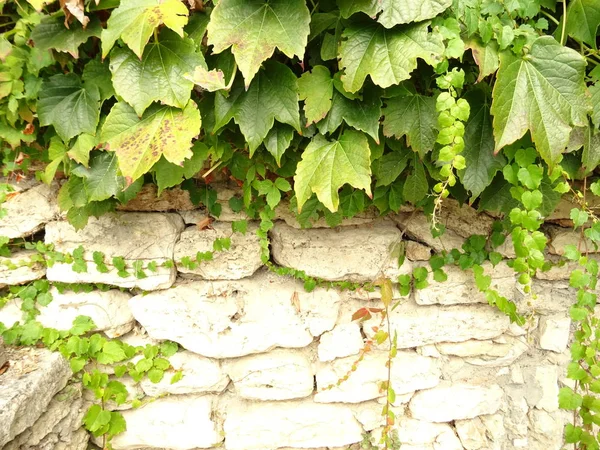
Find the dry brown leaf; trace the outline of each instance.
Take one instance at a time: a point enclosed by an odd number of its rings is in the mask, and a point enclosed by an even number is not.
[[[291,302],[295,309],[297,313],[300,313],[301,311],[299,296],[297,292],[296,291],[292,294],[291,301]]]
[[[214,219],[210,217],[206,217],[197,222],[197,225],[200,230],[203,230],[211,227],[211,223],[215,220]]]

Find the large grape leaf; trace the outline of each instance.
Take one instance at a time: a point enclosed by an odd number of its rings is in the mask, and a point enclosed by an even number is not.
[[[239,126],[249,145],[251,155],[263,141],[276,120],[281,123],[290,125],[300,132],[300,127],[297,78],[288,67],[278,62],[267,61],[264,68],[253,81],[246,92],[240,83],[235,83],[231,93],[226,98],[222,93],[218,92],[215,98],[215,131],[224,126],[233,118]]]
[[[126,45],[130,47],[137,56],[141,59],[145,47],[153,33],[155,28],[163,24],[183,37],[183,27],[187,23],[188,11],[184,3],[179,0],[121,0],[120,5],[113,10],[107,24],[107,28],[102,31],[101,37],[103,58],[107,56],[117,39],[121,38]]]
[[[95,17],[84,30],[82,26],[79,22],[71,23],[70,28],[66,28],[64,24],[64,16],[60,15],[44,15],[39,23],[32,31],[31,36],[36,48],[43,51],[51,49],[71,54],[74,58],[78,58],[78,49],[80,45],[88,40],[92,36],[99,37],[102,29],[99,21]]]
[[[311,72],[306,72],[298,79],[299,95],[300,99],[305,101],[304,111],[307,121],[307,126],[324,118],[330,110],[333,92],[333,79],[328,69],[324,66],[316,65]]]
[[[568,35],[593,47],[594,49],[597,48],[596,43],[598,27],[600,26],[600,2],[597,0],[571,0],[567,9],[566,28]]]
[[[507,162],[502,154],[494,155],[494,140],[489,100],[483,90],[476,89],[470,92],[465,96],[469,103],[471,112],[465,128],[464,140],[465,146],[462,154],[466,161],[466,169],[459,171],[459,177],[463,185],[471,194],[473,198],[477,198],[492,181],[495,175]]]
[[[83,71],[82,77],[86,86],[91,86],[93,85],[97,87],[101,95],[101,99],[104,100],[114,96],[115,93],[107,59],[103,62],[97,59],[93,59],[86,64]]]
[[[247,88],[259,69],[262,62],[271,57],[276,47],[290,58],[296,56],[302,58],[309,33],[310,14],[304,0],[272,0],[268,2],[261,0],[220,0],[212,12],[208,28],[208,43],[213,46],[213,53],[219,53],[230,47],[244,78]]]
[[[111,110],[102,128],[101,141],[108,144],[110,150],[116,152],[121,172],[126,179],[128,185],[145,173],[159,160],[162,154],[169,161],[175,164],[182,164],[185,159],[192,156],[191,145],[191,140],[199,134],[201,123],[200,115],[195,103],[191,100],[183,110],[176,108],[156,104],[147,109],[142,118],[138,117],[134,109],[124,102],[117,103]]]
[[[294,135],[294,131],[290,126],[279,124],[275,124],[273,128],[269,132],[266,137],[264,143],[266,149],[275,159],[279,167],[281,167],[281,159],[286,150],[288,149],[292,141]]]
[[[320,201],[332,212],[337,211],[339,204],[338,190],[347,183],[358,189],[363,189],[371,197],[371,188],[370,149],[366,136],[360,132],[347,129],[337,141],[329,141],[321,135],[316,135],[303,152],[302,159],[298,164],[296,174],[294,178],[294,189],[297,197],[298,211],[300,212],[305,202],[315,193]]]
[[[584,58],[575,51],[561,45],[548,35],[535,40],[526,56],[516,56],[510,51],[502,52],[500,58],[500,66],[493,92],[492,111],[494,132],[496,140],[496,151],[520,138],[529,130],[537,149],[542,157],[548,164],[553,165],[559,161],[562,153],[568,144],[572,126],[586,126],[588,106],[586,101],[584,78],[586,64]]]
[[[365,89],[363,95],[363,100],[350,100],[337,90],[334,91],[331,109],[325,118],[317,123],[317,127],[322,134],[332,133],[336,132],[343,121],[354,128],[363,131],[368,134],[378,143],[379,141],[379,122],[381,115],[381,98],[374,89]]]
[[[588,88],[591,94],[591,100],[593,109],[591,114],[592,120],[596,127],[600,128],[600,82],[596,82],[596,83]]]
[[[347,18],[357,12],[363,12],[372,17],[378,16],[376,20],[387,28],[391,28],[395,25],[421,21],[433,18],[441,13],[451,6],[453,0],[338,0],[338,3],[342,17]]]
[[[159,101],[164,104],[184,108],[190,99],[193,83],[184,78],[183,74],[193,71],[196,66],[205,65],[204,58],[197,48],[193,40],[181,37],[172,31],[164,28],[159,35],[159,39],[147,45],[140,60],[133,51],[127,48],[116,48],[111,54],[110,69],[113,75],[112,81],[116,92],[120,96],[135,109],[136,113],[140,116],[152,102]]]
[[[89,169],[79,166],[73,170],[73,174],[82,178],[85,191],[88,201],[100,201],[105,200],[117,194],[123,190],[125,183],[123,177],[118,175],[117,157],[115,152],[102,152],[96,154],[91,160]]]
[[[415,204],[422,200],[427,195],[429,187],[423,162],[419,158],[418,154],[414,152],[411,159],[411,164],[410,168],[406,174],[402,194],[405,200]]]
[[[341,78],[346,92],[356,92],[361,88],[365,79],[369,74],[375,84],[385,88],[398,83],[410,77],[410,73],[417,67],[417,58],[421,58],[429,64],[434,64],[444,51],[444,47],[441,35],[437,33],[433,34],[428,32],[428,22],[394,28],[389,30],[377,23],[364,21],[350,25],[346,28],[342,36],[344,40],[340,46],[340,69],[345,70]]]
[[[435,98],[414,93],[407,92],[399,96],[387,100],[387,105],[383,111],[384,118],[383,129],[385,135],[399,138],[406,136],[408,146],[419,153],[422,157],[428,152],[432,150],[437,137],[438,129],[437,121],[436,102]]]
[[[65,141],[81,133],[87,132],[91,134],[95,133],[99,118],[100,106],[100,96],[97,86],[82,84],[80,78],[74,74],[58,74],[43,82],[39,95],[38,108],[37,112],[41,126],[52,125],[60,137]]]
[[[479,74],[477,80],[478,83],[484,78],[496,72],[499,66],[499,62],[498,45],[496,41],[492,40],[484,45],[479,38],[472,38],[466,43],[466,47],[472,50],[472,54],[475,61],[479,68]]]
[[[584,169],[585,168],[587,173],[593,170],[600,164],[600,132],[590,125],[586,129],[584,135],[584,142],[581,162]]]

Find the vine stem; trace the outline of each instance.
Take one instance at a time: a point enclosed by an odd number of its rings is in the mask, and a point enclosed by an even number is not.
[[[565,45],[566,30],[567,16],[567,2],[566,0],[562,0],[563,8],[563,16],[562,27],[560,43],[561,45]]]

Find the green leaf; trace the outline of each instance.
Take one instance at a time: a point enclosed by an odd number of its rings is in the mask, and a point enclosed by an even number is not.
[[[337,211],[339,203],[338,189],[347,183],[358,189],[364,189],[367,194],[371,196],[370,150],[367,138],[360,132],[347,129],[337,141],[329,141],[321,135],[317,135],[307,146],[302,155],[302,159],[298,164],[296,174],[294,178],[294,189],[296,194],[299,213],[306,201],[315,193],[320,201],[332,212]]]
[[[378,16],[376,20],[387,28],[391,28],[399,24],[403,24],[431,19],[445,11],[452,4],[452,0],[407,0],[403,1],[393,0],[339,0],[338,3],[342,17],[347,18],[357,12],[363,12],[372,17]]]
[[[148,379],[153,383],[159,383],[162,379],[164,376],[164,371],[160,369],[154,368],[153,368],[148,371]]]
[[[374,162],[373,169],[374,175],[377,181],[376,186],[387,186],[393,183],[407,166],[409,160],[412,155],[411,151],[405,149],[404,151],[395,151],[386,154]]]
[[[542,194],[538,189],[533,191],[525,191],[522,195],[521,200],[523,204],[527,210],[533,210],[538,208],[542,204],[543,200]]]
[[[92,134],[96,133],[96,127],[99,119],[100,105],[100,96],[98,90],[95,86],[82,85],[80,78],[76,75],[71,73],[66,75],[60,74],[54,76],[44,82],[39,95],[38,108],[38,115],[41,126],[53,125],[59,136],[65,141],[79,134],[86,132]]]
[[[482,90],[473,90],[464,97],[469,101],[471,112],[465,128],[464,141],[465,147],[462,154],[466,161],[466,168],[458,172],[459,177],[463,185],[471,194],[473,198],[477,198],[492,181],[495,175],[506,163],[506,159],[502,154],[494,155],[494,140],[492,124],[492,119],[490,115],[490,105],[487,97]]]
[[[247,89],[264,61],[273,55],[276,47],[290,58],[296,57],[303,58],[309,32],[310,13],[304,0],[273,0],[266,3],[262,0],[220,0],[212,12],[208,26],[208,44],[213,46],[213,53],[220,53],[230,47],[244,78]]]
[[[249,145],[250,157],[266,137],[275,120],[293,127],[300,133],[300,127],[297,79],[291,70],[283,64],[273,61],[269,61],[264,64],[264,68],[253,81],[247,91],[239,83],[235,83],[231,93],[226,97],[221,93],[216,94],[215,101],[216,131],[225,125],[233,118],[239,126]]]
[[[582,396],[574,392],[571,388],[567,387],[562,387],[559,391],[559,406],[561,409],[572,410],[579,408],[582,404],[583,400]]]
[[[382,110],[385,117],[383,124],[383,131],[386,136],[393,136],[399,139],[406,135],[407,145],[423,157],[428,152],[432,150],[437,137],[438,126],[437,121],[436,102],[435,98],[407,92],[400,96],[387,100],[387,106]]]
[[[87,430],[91,432],[95,435],[99,435],[98,431],[104,429],[102,428],[109,424],[111,417],[110,411],[105,410],[98,404],[93,404],[89,409],[84,417],[83,422]]]
[[[184,108],[190,99],[193,83],[181,77],[183,73],[193,71],[196,66],[205,65],[203,57],[192,40],[180,37],[174,32],[164,28],[160,33],[158,41],[154,41],[145,47],[141,60],[133,51],[126,48],[117,48],[111,53],[110,62],[110,69],[113,75],[112,80],[116,93],[132,106],[140,117],[151,103],[160,101],[162,104]]]
[[[596,128],[600,128],[600,82],[596,82],[596,83],[588,88],[591,94],[591,99],[593,108],[591,116]]]
[[[557,163],[568,144],[572,126],[586,126],[588,105],[585,99],[585,85],[583,81],[586,61],[575,51],[559,44],[551,36],[544,36],[535,40],[529,53],[524,56],[516,56],[510,51],[503,52],[500,57],[500,66],[493,92],[493,100],[491,110],[494,119],[493,123],[496,140],[496,151],[519,139],[529,130],[537,149],[544,160],[551,166]]]
[[[281,159],[286,150],[288,149],[294,136],[294,130],[289,126],[276,123],[268,133],[264,140],[264,144],[269,153],[274,157],[279,167],[281,167]]]
[[[588,213],[577,208],[573,208],[570,212],[570,218],[573,222],[575,228],[579,227],[583,225],[587,222],[589,217]]]
[[[85,65],[82,77],[86,86],[96,86],[101,94],[101,99],[105,100],[115,95],[111,77],[111,73],[109,69],[108,60],[103,61],[96,59],[90,61]]]
[[[486,77],[496,72],[499,67],[499,55],[497,42],[493,40],[484,45],[480,39],[475,37],[469,40],[466,44],[467,48],[471,49],[473,57],[479,69],[479,74],[477,79],[477,83],[481,81]]]
[[[322,134],[333,133],[337,131],[343,120],[349,125],[358,130],[363,131],[368,134],[379,144],[379,122],[381,114],[381,100],[374,89],[365,89],[364,96],[364,101],[356,100],[350,100],[338,91],[334,91],[331,109],[324,120],[317,123],[317,127]]]
[[[86,167],[90,166],[89,165],[89,155],[91,151],[95,147],[96,143],[96,137],[92,135],[87,133],[78,135],[75,142],[71,148],[67,153],[70,158]]]
[[[204,143],[197,140],[192,148],[193,154],[190,159],[184,160],[183,165],[179,165],[168,162],[163,156],[152,168],[156,175],[156,181],[158,188],[159,197],[163,190],[181,184],[186,179],[192,177],[201,170],[208,156],[208,149]]]
[[[412,159],[410,172],[406,175],[406,179],[403,190],[403,195],[404,199],[414,204],[416,204],[426,196],[428,191],[428,184],[423,163],[419,159],[417,153],[414,153]]]
[[[191,140],[198,135],[201,123],[200,115],[194,102],[190,101],[183,111],[169,106],[152,105],[140,119],[133,109],[125,103],[117,103],[110,112],[102,128],[101,141],[108,143],[111,151],[116,152],[122,174],[127,180],[127,186],[145,173],[164,155],[167,160],[175,164],[181,164],[187,158],[192,157]]]
[[[596,130],[590,125],[588,125],[584,133],[584,144],[581,162],[584,169],[588,172],[593,171],[597,167],[600,162],[600,131]]]
[[[116,41],[120,38],[141,59],[145,47],[156,27],[163,24],[183,37],[183,27],[187,22],[188,10],[184,3],[178,0],[121,0],[119,6],[112,11],[106,27],[101,33],[102,51],[102,58],[106,57]]]
[[[117,194],[124,189],[124,182],[123,178],[117,175],[117,155],[113,152],[103,152],[98,154],[93,158],[89,169],[85,171],[84,184],[89,201],[101,201],[109,198]]]
[[[103,346],[102,353],[98,355],[98,361],[102,364],[110,364],[121,361],[127,359],[122,343],[118,341],[107,341]]]
[[[53,49],[62,52],[70,53],[74,58],[78,58],[78,49],[80,45],[88,40],[91,36],[99,37],[102,29],[99,21],[95,19],[90,22],[84,30],[83,26],[78,22],[71,23],[69,28],[66,28],[64,22],[65,17],[60,14],[53,15],[43,15],[41,21],[31,32],[31,38],[35,44],[36,48],[42,51]]]
[[[596,0],[570,0],[567,10],[566,25],[566,31],[568,35],[581,42],[583,42],[591,46],[595,49],[597,48],[596,42],[598,29],[600,25],[600,3]]]
[[[333,79],[328,69],[324,66],[317,65],[313,68],[312,72],[306,72],[298,79],[299,96],[300,100],[305,100],[304,110],[307,121],[306,126],[319,121],[325,117],[331,108],[333,92]]]
[[[373,22],[361,22],[352,24],[345,29],[340,47],[340,69],[345,70],[341,78],[345,90],[352,93],[358,91],[362,86],[366,78],[369,74],[374,83],[384,88],[391,86],[409,78],[411,73],[417,66],[417,58],[422,58],[427,64],[434,65],[440,57],[444,50],[442,38],[439,34],[432,34],[428,32],[428,22],[407,26],[399,27],[389,30]]]

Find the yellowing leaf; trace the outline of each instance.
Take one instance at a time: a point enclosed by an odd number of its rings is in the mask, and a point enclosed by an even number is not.
[[[368,74],[376,85],[386,88],[409,78],[411,73],[417,66],[417,57],[432,65],[437,62],[444,50],[441,35],[428,33],[428,22],[419,23],[414,25],[393,28],[389,30],[373,21],[354,23],[347,27],[342,36],[344,40],[340,47],[340,69],[345,70],[341,78],[345,90],[352,93],[358,91],[362,86]]]
[[[109,149],[116,152],[121,172],[126,179],[128,185],[145,173],[164,155],[167,160],[175,164],[182,164],[185,159],[192,156],[191,145],[191,140],[198,135],[201,123],[200,115],[195,103],[191,100],[183,110],[156,104],[147,109],[143,117],[139,118],[133,109],[125,103],[117,103],[110,112],[102,128],[101,141],[109,143]]]
[[[586,64],[584,58],[575,51],[561,45],[548,35],[535,40],[526,56],[516,56],[510,51],[503,52],[500,57],[500,66],[493,92],[493,99],[491,110],[497,151],[520,138],[529,130],[538,151],[549,166],[557,163],[569,142],[569,137],[573,126],[587,126],[588,105],[585,99],[585,90],[584,77]]]
[[[309,33],[310,15],[305,0],[274,0],[267,2],[260,0],[220,0],[212,12],[208,28],[208,43],[213,46],[213,53],[220,53],[230,47],[244,78],[247,88],[264,61],[273,55],[275,47],[291,58],[295,56],[302,58]]]
[[[101,37],[103,58],[107,56],[117,39],[121,38],[125,44],[131,48],[138,57],[142,58],[143,51],[155,28],[162,24],[171,29],[183,37],[183,27],[187,23],[188,11],[185,5],[179,0],[121,0],[120,5],[112,12],[107,24],[107,28],[102,31]]]
[[[347,183],[358,189],[363,189],[371,197],[371,188],[370,149],[366,136],[360,132],[352,130],[346,130],[338,141],[329,141],[321,135],[317,135],[306,148],[302,155],[302,159],[298,164],[296,174],[294,178],[294,189],[296,194],[299,213],[306,201],[315,193],[320,201],[332,212],[337,211],[339,204],[338,190]]]

